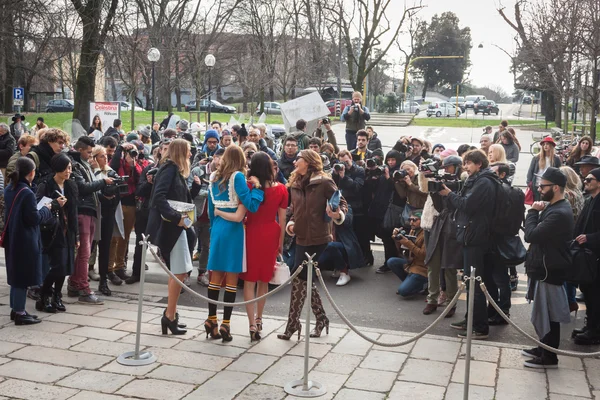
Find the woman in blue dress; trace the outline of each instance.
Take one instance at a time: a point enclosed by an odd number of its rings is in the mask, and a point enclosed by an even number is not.
[[[245,254],[245,233],[242,221],[228,221],[215,214],[215,208],[221,211],[235,213],[240,208],[244,208],[251,212],[256,212],[265,194],[260,188],[260,183],[256,177],[248,178],[254,187],[249,190],[246,178],[246,161],[245,156],[241,148],[237,146],[229,146],[224,154],[219,167],[211,176],[209,190],[209,198],[208,211],[211,222],[210,239],[210,249],[207,269],[211,272],[210,283],[208,289],[208,297],[213,300],[218,300],[222,282],[226,283],[224,301],[230,303],[235,301],[237,288],[238,274],[246,271]],[[222,324],[218,328],[217,315],[217,305],[209,303],[209,315],[204,325],[207,335],[214,339],[222,338],[224,342],[232,341],[232,337],[230,333],[230,319],[233,307],[224,307],[223,319]]]

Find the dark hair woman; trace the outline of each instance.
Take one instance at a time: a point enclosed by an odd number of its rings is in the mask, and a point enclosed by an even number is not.
[[[193,228],[185,226],[185,216],[170,205],[169,200],[192,204],[192,199],[200,189],[199,182],[195,181],[192,187],[192,194],[188,188],[186,180],[190,173],[189,159],[191,154],[189,143],[182,139],[176,139],[169,146],[168,157],[157,173],[154,179],[154,190],[152,194],[147,230],[148,235],[154,244],[158,246],[162,257],[173,274],[182,282],[192,269],[192,251],[196,238]],[[161,321],[163,335],[167,333],[167,329],[177,336],[188,332],[180,326],[176,309],[181,287],[173,279],[169,277],[168,290],[168,303]]]
[[[92,123],[89,129],[88,130],[88,134],[90,134],[94,132],[96,130],[98,130],[103,133],[104,132],[102,128],[102,122],[99,115],[97,114],[96,114],[93,119]]]
[[[333,179],[323,172],[322,160],[319,154],[311,150],[303,150],[298,154],[295,164],[295,169],[292,173],[288,184],[291,194],[292,220],[288,223],[287,232],[296,237],[296,247],[294,269],[298,268],[306,259],[305,253],[315,254],[314,261],[318,260],[329,242],[333,241],[331,222],[327,222],[324,217],[328,208],[327,203],[337,189]],[[297,331],[299,337],[301,328],[300,317],[307,291],[307,274],[305,269],[293,280],[288,321],[284,333],[276,336],[281,339],[288,340]],[[310,337],[319,337],[323,329],[329,330],[329,321],[324,310],[318,290],[313,283],[311,302],[311,306],[316,318],[316,325]],[[330,214],[335,224],[340,225],[344,222],[345,214],[342,210],[347,209],[346,201],[342,199],[338,211]]]
[[[4,192],[5,200],[5,230],[4,239],[5,257],[7,272],[7,281],[11,288],[10,293],[11,320],[14,320],[16,325],[26,325],[39,323],[38,317],[28,314],[25,310],[27,287],[40,285],[42,281],[42,248],[39,225],[51,220],[50,204],[45,205],[38,211],[36,198],[31,186],[35,176],[35,163],[30,159],[22,157],[17,160],[14,171],[10,176],[11,183]]]
[[[71,275],[74,269],[74,260],[75,250],[78,246],[78,227],[77,210],[78,192],[76,184],[69,179],[72,171],[71,160],[66,154],[62,153],[54,156],[51,160],[51,167],[54,172],[54,176],[39,185],[37,189],[37,202],[41,201],[44,197],[51,199],[51,210],[54,217],[51,223],[41,225],[41,233],[44,261],[50,267],[44,280],[41,292],[41,299],[36,302],[36,310],[51,313],[67,311],[62,301],[62,288],[67,275]]]
[[[587,136],[583,136],[578,143],[573,149],[570,154],[567,160],[567,165],[574,169],[579,174],[579,166],[575,165],[576,163],[580,161],[582,157],[586,155],[590,155],[593,147],[591,137]]]
[[[268,283],[272,278],[276,261],[277,255],[282,253],[283,239],[285,234],[286,214],[288,203],[288,195],[287,188],[275,180],[272,160],[267,153],[259,152],[253,155],[248,175],[257,178],[264,191],[264,199],[257,211],[247,214],[246,227],[246,255],[247,271],[239,275],[244,281],[244,301],[251,300],[268,292]],[[253,303],[246,305],[246,310],[249,321],[251,341],[260,340],[260,332],[262,328],[262,316],[265,305],[267,299],[263,299],[257,303],[256,316],[254,312],[255,308]],[[245,213],[242,207],[238,207],[238,213],[228,213],[215,209],[215,215],[230,221],[242,221]]]
[[[239,146],[228,146],[224,153],[217,171],[213,172],[210,178],[208,211],[211,222],[210,239],[210,249],[207,269],[211,271],[210,282],[208,289],[208,298],[218,300],[222,283],[225,279],[226,285],[223,301],[230,303],[235,301],[237,289],[238,274],[246,271],[244,260],[245,244],[245,237],[244,227],[241,218],[230,221],[217,214],[217,210],[227,213],[236,213],[245,214],[246,209],[251,212],[257,212],[258,208],[264,197],[263,187],[255,176],[250,178],[253,189],[249,189],[246,179],[246,159],[242,150]],[[209,303],[209,314],[204,326],[207,334],[214,339],[222,338],[224,342],[232,341],[232,337],[230,333],[230,320],[233,307],[224,307],[223,322],[219,328],[217,321],[217,306]]]

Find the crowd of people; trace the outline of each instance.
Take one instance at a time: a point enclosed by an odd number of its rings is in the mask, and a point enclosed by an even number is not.
[[[199,142],[198,126],[181,119],[175,129],[166,128],[168,120],[125,134],[118,119],[103,132],[100,119],[95,117],[87,135],[73,142],[64,131],[37,124],[35,132],[0,124],[0,166],[4,180],[4,239],[12,315],[16,325],[36,324],[42,320],[24,310],[27,295],[36,301],[36,310],[51,313],[68,311],[62,299],[64,281],[68,296],[78,297],[79,304],[96,305],[103,302],[90,287],[90,281],[98,281],[97,293],[111,297],[111,287],[139,282],[141,269],[141,235],[147,233],[167,266],[179,281],[191,286],[195,262],[197,283],[206,287],[208,298],[218,300],[222,289],[224,303],[233,303],[241,281],[246,301],[266,294],[278,259],[285,261],[292,273],[313,253],[322,270],[331,271],[339,287],[350,284],[352,270],[375,265],[372,244],[377,236],[383,243],[384,262],[374,272],[398,276],[397,294],[404,299],[423,295],[427,301],[422,314],[429,315],[446,306],[457,293],[459,280],[474,268],[503,312],[510,317],[512,291],[518,289],[517,262],[504,254],[502,248],[514,244],[522,224],[530,247],[526,262],[529,279],[528,299],[533,300],[534,328],[544,343],[558,348],[561,324],[569,321],[570,312],[577,311],[576,287],[567,280],[569,242],[574,240],[597,253],[596,194],[600,193],[600,161],[591,154],[591,138],[582,138],[564,167],[554,153],[555,144],[550,136],[542,141],[540,154],[532,158],[526,182],[534,199],[525,219],[525,207],[517,189],[511,188],[521,148],[515,130],[502,120],[497,132],[486,126],[477,147],[465,144],[456,150],[416,137],[402,136],[386,154],[374,129],[366,124],[370,117],[359,93],[353,93],[353,103],[344,110],[347,149],[339,148],[328,118],[319,121],[315,132],[307,132],[307,121],[298,120],[293,131],[280,138],[271,137],[265,124],[226,126],[215,120]],[[309,289],[316,325],[311,335],[317,337],[329,330],[329,322],[316,285],[308,289],[305,269],[292,281],[288,322],[279,339],[288,340],[301,331],[300,314]],[[600,306],[593,286],[582,285],[588,316],[586,326],[573,334],[576,344],[600,344]],[[479,283],[475,283],[473,338],[487,339],[490,326],[507,323],[487,302]],[[186,334],[185,324],[178,320],[177,303],[181,291],[178,283],[169,278],[167,306],[161,321],[163,334]],[[220,325],[216,305],[211,303],[204,326],[208,338],[231,341],[231,305],[224,308]],[[246,306],[250,340],[260,340],[265,299]],[[558,364],[555,354],[536,348],[527,351],[529,367],[548,368]],[[137,235],[131,271],[127,269],[130,234]],[[450,325],[464,338],[467,328],[466,317]],[[445,317],[455,316],[455,305]],[[553,259],[552,269],[543,259]]]

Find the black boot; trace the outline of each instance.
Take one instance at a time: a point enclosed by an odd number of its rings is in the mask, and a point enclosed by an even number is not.
[[[587,318],[584,318],[584,326],[581,328],[579,328],[573,329],[571,336],[571,338],[575,338],[577,335],[585,333],[588,329],[587,322]]]
[[[597,329],[593,329],[589,328],[584,332],[575,336],[574,340],[575,344],[582,345],[596,345],[600,344],[600,331]]]
[[[301,329],[300,314],[302,310],[307,293],[307,282],[297,277],[292,282],[292,287],[289,312],[288,319],[285,331],[283,334],[278,334],[277,337],[284,340],[289,340],[296,331],[298,332],[298,340],[300,340]]]
[[[98,291],[104,295],[105,296],[112,296],[112,292],[109,288],[106,279],[102,279],[99,284]]]
[[[52,298],[52,303],[55,309],[59,312],[65,312],[66,308],[62,301],[62,293],[60,292],[56,293],[58,292],[55,291]]]
[[[51,298],[52,298],[52,295],[47,293],[43,293],[41,296],[40,300],[36,301],[36,302],[35,306],[36,310],[41,311],[48,313],[56,313],[57,311],[55,307],[53,306]]]

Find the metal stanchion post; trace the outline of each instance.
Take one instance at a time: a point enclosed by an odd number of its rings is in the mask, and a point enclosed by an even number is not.
[[[291,395],[301,397],[318,397],[323,395],[327,392],[325,387],[321,383],[314,381],[310,381],[308,378],[309,360],[310,324],[310,318],[312,310],[311,306],[313,275],[313,258],[316,254],[310,255],[306,254],[308,259],[307,264],[307,296],[306,300],[307,306],[307,311],[305,325],[305,343],[304,366],[304,375],[302,380],[295,380],[287,383],[284,388],[285,392]]]
[[[141,322],[143,304],[143,300],[145,276],[145,270],[146,256],[148,244],[147,238],[149,237],[142,233],[143,240],[139,243],[142,245],[142,252],[140,274],[140,286],[138,304],[138,311],[136,333],[135,351],[132,351],[123,353],[118,357],[117,362],[123,365],[134,366],[138,366],[147,365],[153,363],[157,360],[157,357],[150,352],[144,352],[140,354],[140,344]]]
[[[465,368],[463,400],[468,400],[469,396],[470,365],[471,357],[471,348],[473,328],[473,314],[476,277],[476,268],[471,266],[469,281],[469,292],[467,320],[467,338],[466,345],[465,364]]]

